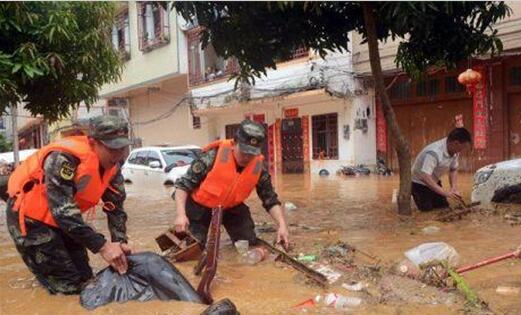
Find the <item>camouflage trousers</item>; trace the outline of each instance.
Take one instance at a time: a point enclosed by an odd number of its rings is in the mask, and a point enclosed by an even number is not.
[[[17,249],[28,268],[35,276],[38,281],[52,294],[60,293],[65,294],[78,294],[81,290],[86,281],[93,277],[92,270],[88,263],[87,249],[70,238],[61,230],[31,219],[27,218],[25,220],[27,235],[23,237],[20,231],[18,218],[18,212],[12,211],[12,201],[9,199],[6,211],[6,219],[7,227],[11,236],[15,243]]]
[[[222,224],[223,224],[232,242],[240,240],[248,240],[250,245],[255,245],[256,243],[255,225],[250,212],[249,208],[246,204],[242,203],[240,205],[227,209],[223,213]],[[186,213],[190,223],[189,228],[190,232],[203,244],[205,244],[207,240],[207,236],[212,217],[212,210],[197,203],[190,197],[188,197],[186,205]]]

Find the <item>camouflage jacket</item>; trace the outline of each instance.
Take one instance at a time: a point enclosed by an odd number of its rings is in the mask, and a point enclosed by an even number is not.
[[[44,161],[45,182],[49,207],[54,219],[59,227],[62,230],[73,239],[87,248],[94,253],[97,253],[106,242],[105,236],[93,230],[83,219],[80,210],[77,206],[74,197],[77,190],[75,183],[71,178],[79,164],[79,160],[74,156],[61,152],[52,152]],[[111,181],[111,185],[117,192],[107,189],[102,196],[102,202],[112,202],[116,208],[110,211],[105,211],[108,219],[108,226],[111,236],[112,241],[127,242],[126,229],[127,216],[123,208],[123,203],[126,197],[123,177],[120,170]],[[64,177],[62,168],[66,168],[69,176]]]
[[[175,184],[176,188],[183,190],[187,192],[191,192],[195,189],[202,183],[206,176],[212,168],[217,155],[217,149],[213,149],[201,154],[199,158],[194,160],[191,165],[186,174],[177,180]],[[263,169],[256,187],[257,194],[261,201],[264,208],[268,211],[274,206],[281,204],[271,182],[271,177],[268,171],[264,167]]]

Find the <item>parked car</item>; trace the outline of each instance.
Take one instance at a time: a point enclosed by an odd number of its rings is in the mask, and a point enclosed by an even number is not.
[[[201,153],[201,148],[194,145],[189,145],[185,146],[165,147],[156,146],[144,147],[132,150],[122,167],[122,172],[125,182],[148,187],[156,187],[160,185],[173,185],[178,178],[186,173],[191,163]]]
[[[9,164],[14,163],[14,157],[13,152],[3,152],[5,153],[0,153],[0,161],[4,163],[8,163]],[[19,158],[20,162],[24,161],[27,157],[38,151],[40,149],[27,149],[25,150],[20,150],[19,153]]]
[[[514,159],[485,166],[475,173],[473,189],[471,197],[472,202],[480,202],[483,207],[490,206],[491,202],[517,202],[514,200],[521,200],[521,159]]]

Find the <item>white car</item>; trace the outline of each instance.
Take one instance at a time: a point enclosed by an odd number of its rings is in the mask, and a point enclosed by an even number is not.
[[[197,157],[201,151],[200,147],[193,145],[186,146],[164,147],[156,146],[144,147],[132,150],[122,167],[122,174],[126,183],[130,183],[144,187],[157,187],[161,185],[165,185],[169,186],[173,185],[178,178],[185,174],[189,167],[191,162]]]
[[[1,162],[10,164],[14,162],[14,156],[13,152],[3,152],[5,153],[0,153],[0,160]],[[20,150],[19,153],[19,161],[21,162],[25,160],[28,157],[39,150],[40,149],[27,149],[25,150]]]
[[[471,197],[472,202],[480,202],[481,206],[488,207],[491,205],[491,201],[507,201],[514,196],[506,196],[506,194],[520,193],[521,185],[521,159],[514,159],[485,166],[475,173],[473,189]]]

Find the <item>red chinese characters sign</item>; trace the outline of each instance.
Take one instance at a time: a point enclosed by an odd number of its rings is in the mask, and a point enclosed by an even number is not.
[[[487,145],[488,117],[487,90],[487,77],[486,70],[483,66],[475,69],[480,73],[482,78],[480,82],[477,84],[473,94],[473,140],[475,149],[486,149]]]
[[[298,117],[298,108],[287,108],[289,109],[284,109],[284,118],[294,118]]]
[[[376,103],[376,137],[377,151],[383,152],[387,152],[387,128],[385,119],[381,106],[380,101],[378,96],[375,97]]]

